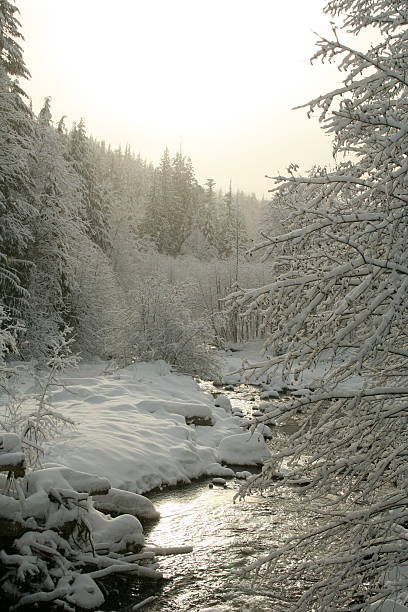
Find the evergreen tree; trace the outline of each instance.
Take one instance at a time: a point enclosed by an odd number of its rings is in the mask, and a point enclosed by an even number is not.
[[[193,223],[197,221],[198,203],[198,186],[190,158],[186,158],[178,151],[173,161],[173,177],[174,199],[172,210],[168,211],[171,249],[168,254],[178,255],[184,242],[190,234],[193,228]]]
[[[141,235],[148,236],[156,245],[159,252],[175,256],[180,254],[182,245],[191,231],[198,204],[198,186],[194,176],[194,172],[190,159],[186,160],[179,152],[172,161],[167,147],[162,156],[159,167],[155,170],[153,185],[148,199],[145,215],[140,227]]]
[[[171,169],[171,161],[167,146],[161,158],[159,167],[155,169],[154,173],[153,182],[147,201],[145,214],[139,229],[140,235],[149,238],[155,245],[159,252],[167,252],[167,213],[170,203],[173,199],[173,195]]]
[[[15,16],[18,11],[16,6],[7,0],[0,0],[0,63],[3,67],[8,75],[12,77],[20,77],[27,78],[30,76],[24,62],[22,50],[17,40],[23,40],[23,36],[20,32],[20,23]]]
[[[233,255],[235,256],[244,249],[247,241],[247,233],[245,223],[241,215],[240,209],[238,205],[238,196],[234,196],[232,190],[232,185],[230,180],[229,191],[225,193],[221,201],[220,211],[218,225],[218,253],[223,258],[227,258]]]
[[[26,275],[30,263],[27,257],[27,248],[32,239],[30,223],[32,216],[35,212],[33,190],[29,166],[33,153],[34,125],[32,115],[22,98],[22,92],[14,77],[24,77],[29,75],[23,60],[21,48],[15,40],[23,38],[19,32],[19,23],[15,17],[16,7],[8,1],[0,0],[0,7],[0,287],[2,304],[14,318],[21,319],[23,302],[28,298]]]
[[[83,208],[82,213],[89,237],[107,253],[111,248],[109,236],[110,206],[101,186],[97,180],[96,163],[90,143],[86,133],[85,124],[82,118],[78,124],[74,125],[71,131],[69,140],[70,144],[69,153],[70,159],[75,170],[81,178],[82,185],[81,189]]]
[[[79,212],[80,192],[80,179],[64,157],[64,143],[62,135],[53,128],[49,98],[47,98],[37,120],[34,158],[31,163],[31,173],[34,189],[36,208],[31,223],[32,240],[27,251],[32,264],[28,274],[28,287],[30,299],[24,314],[27,328],[24,355],[36,356],[42,360],[46,358],[50,344],[62,333],[67,323],[72,324],[69,315],[69,306],[72,292],[76,289],[76,247],[81,230],[81,224]]]
[[[206,180],[201,213],[201,225],[202,231],[209,244],[216,248],[218,239],[217,232],[216,198],[214,189],[215,185],[215,181],[211,178]]]

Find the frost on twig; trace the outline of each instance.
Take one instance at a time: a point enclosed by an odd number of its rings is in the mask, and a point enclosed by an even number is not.
[[[262,317],[265,336],[265,358],[252,366],[262,376],[280,376],[301,384],[305,372],[315,372],[311,393],[300,399],[274,405],[260,420],[266,423],[296,415],[300,427],[284,447],[280,445],[260,476],[244,486],[248,490],[282,487],[288,480],[273,481],[274,470],[287,463],[291,478],[304,478],[309,484],[302,489],[305,499],[317,507],[321,525],[316,529],[291,540],[250,566],[252,570],[270,569],[271,580],[282,579],[282,559],[303,557],[303,561],[289,563],[291,577],[300,580],[307,568],[320,566],[322,570],[296,604],[297,610],[362,609],[387,598],[403,605],[406,580],[398,587],[385,577],[407,559],[407,527],[408,385],[407,301],[408,287],[407,160],[408,140],[408,57],[406,51],[408,31],[407,3],[384,0],[330,0],[325,10],[333,17],[342,17],[345,29],[357,33],[369,27],[377,27],[380,41],[364,53],[341,43],[341,34],[337,29],[334,40],[320,39],[315,59],[337,60],[344,75],[343,87],[310,101],[309,112],[318,114],[325,130],[331,135],[338,166],[331,170],[315,168],[307,177],[298,175],[292,166],[289,177],[275,176],[277,187],[271,206],[278,205],[291,211],[279,236],[266,226],[263,241],[254,248],[266,258],[275,258],[274,279],[260,287],[237,290],[230,298],[244,317],[256,311]]]

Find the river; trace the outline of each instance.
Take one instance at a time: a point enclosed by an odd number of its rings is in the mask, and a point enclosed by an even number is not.
[[[154,612],[176,612],[198,611],[208,607],[245,612],[282,611],[288,609],[304,586],[296,582],[289,584],[286,579],[277,588],[274,584],[273,592],[268,591],[268,576],[261,577],[254,586],[252,582],[253,576],[245,575],[245,566],[280,543],[289,535],[303,531],[311,519],[302,503],[302,487],[282,487],[269,496],[251,496],[233,503],[240,483],[235,480],[228,481],[226,488],[216,486],[210,488],[211,478],[180,488],[170,489],[149,495],[162,516],[158,523],[146,531],[147,541],[156,543],[161,546],[176,546],[192,544],[194,548],[193,553],[160,558],[160,566],[165,578],[160,583],[146,582],[133,584],[129,591],[116,593],[116,609],[131,610],[133,605],[145,598],[155,596],[154,600],[142,609]],[[259,398],[258,389],[242,385],[234,390],[222,391],[230,397],[233,405],[242,408],[246,414]],[[293,430],[294,424],[290,424],[283,428],[277,428],[277,435],[282,436]]]

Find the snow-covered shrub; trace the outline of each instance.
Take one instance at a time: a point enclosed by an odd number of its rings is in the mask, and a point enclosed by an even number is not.
[[[67,416],[55,410],[50,399],[50,393],[60,384],[60,376],[65,369],[77,365],[78,357],[71,352],[72,340],[67,339],[72,331],[68,328],[50,342],[49,351],[51,355],[45,367],[40,370],[33,371],[30,364],[21,364],[4,370],[6,376],[0,388],[0,429],[7,432],[15,433],[21,437],[25,451],[27,466],[32,467],[38,467],[41,463],[44,443],[59,435],[66,426],[72,427],[74,423]],[[26,394],[20,392],[19,388],[23,383],[24,378],[30,380],[35,387],[35,392]],[[0,377],[1,375],[1,361],[0,363]]]
[[[139,320],[138,327],[135,336],[135,351],[138,358],[146,360],[155,360],[162,359],[174,366],[179,371],[209,378],[216,376],[217,368],[217,360],[209,345],[213,342],[212,328],[205,319],[194,319],[188,306],[188,288],[184,285],[172,285],[162,278],[155,276],[146,279],[144,283],[135,294],[134,298]]]
[[[175,258],[150,251],[143,256],[138,258],[135,275],[140,279],[145,279],[151,276],[158,275],[164,278],[167,283],[183,287],[186,301],[194,319],[205,318],[212,330],[213,342],[219,346],[223,346],[225,340],[231,340],[235,339],[244,340],[256,338],[260,332],[261,318],[255,313],[252,321],[240,318],[226,311],[225,304],[223,300],[237,280],[240,286],[247,287],[266,284],[272,277],[273,263],[260,263],[255,256],[248,261],[240,254],[237,268],[237,261],[235,257],[222,260],[213,258],[207,261],[201,260],[191,255],[181,255]]]
[[[5,359],[8,354],[13,353],[17,350],[15,334],[18,330],[14,324],[13,326],[4,308],[0,303],[0,384],[2,383],[2,379],[7,371]]]
[[[87,237],[83,236],[77,247],[77,278],[78,290],[72,298],[72,315],[76,331],[76,343],[75,348],[84,356],[99,356],[105,358],[131,359],[132,345],[132,328],[134,323],[126,292],[123,288],[111,262],[104,252]]]

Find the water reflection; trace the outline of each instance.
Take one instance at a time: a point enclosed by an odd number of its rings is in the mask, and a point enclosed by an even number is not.
[[[231,483],[228,489],[216,488],[208,490],[208,483],[198,483],[182,494],[182,500],[178,491],[171,491],[155,495],[155,502],[163,517],[148,535],[148,540],[166,546],[174,546],[191,543],[194,547],[193,553],[184,556],[162,558],[160,564],[166,580],[162,585],[158,598],[148,609],[154,611],[195,611],[214,605],[224,605],[226,610],[273,611],[287,610],[289,603],[299,591],[299,585],[283,586],[281,592],[254,595],[252,588],[252,577],[238,575],[238,571],[282,541],[285,536],[302,528],[306,517],[298,498],[303,494],[298,490],[282,489],[277,496],[265,498],[251,497],[242,502],[232,503],[238,485]],[[268,582],[265,578],[260,580],[258,587],[261,591],[267,591]]]
[[[130,598],[133,604],[154,593],[158,598],[144,609],[153,612],[198,612],[204,608],[216,606],[225,611],[256,612],[284,612],[303,589],[301,584],[283,582],[270,593],[267,576],[259,578],[255,592],[253,586],[253,577],[240,573],[250,563],[280,544],[290,534],[299,533],[310,518],[306,513],[302,503],[302,490],[298,488],[281,488],[271,497],[249,497],[234,504],[233,499],[240,484],[236,481],[229,481],[227,489],[218,487],[208,488],[209,479],[181,489],[170,490],[155,494],[151,497],[161,514],[162,519],[147,532],[147,541],[162,546],[192,545],[195,549],[189,554],[160,558],[160,568],[164,575],[163,583],[134,584]],[[256,387],[240,386],[245,388],[227,392],[234,405],[240,404],[246,414],[250,414],[252,405],[259,400]],[[279,427],[279,436],[289,433],[296,424],[289,424],[289,431]]]

